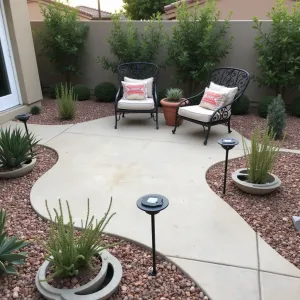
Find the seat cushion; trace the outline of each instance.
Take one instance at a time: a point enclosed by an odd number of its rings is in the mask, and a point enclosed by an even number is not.
[[[209,122],[211,117],[211,115],[215,112],[212,110],[206,109],[197,105],[192,105],[194,106],[190,106],[180,107],[178,113],[178,114],[185,117],[203,122]]]
[[[148,98],[144,100],[130,100],[124,99],[122,98],[118,103],[118,107],[119,109],[132,110],[151,110],[155,107],[153,98]]]

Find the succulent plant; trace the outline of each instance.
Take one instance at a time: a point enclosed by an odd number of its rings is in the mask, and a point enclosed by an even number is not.
[[[177,88],[172,88],[168,89],[166,93],[166,97],[167,101],[172,102],[179,102],[180,100],[183,96],[183,91],[181,89]]]
[[[22,264],[24,263],[24,259],[28,256],[26,252],[22,252],[14,253],[16,251],[27,246],[28,244],[27,242],[19,240],[15,236],[11,238],[8,237],[8,232],[4,231],[4,227],[6,219],[6,213],[2,208],[0,211],[0,273],[16,275],[18,274],[17,270],[15,269],[15,265]]]

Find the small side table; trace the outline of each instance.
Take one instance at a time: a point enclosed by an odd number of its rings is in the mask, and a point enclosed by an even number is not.
[[[157,273],[156,268],[156,256],[155,235],[155,215],[159,213],[161,211],[168,207],[169,203],[168,199],[165,196],[157,194],[150,194],[143,196],[137,200],[137,207],[142,210],[151,215],[151,219],[152,239],[152,253],[153,267],[152,272],[148,275],[155,276],[156,276]]]

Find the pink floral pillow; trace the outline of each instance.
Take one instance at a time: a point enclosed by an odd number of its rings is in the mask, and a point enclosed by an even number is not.
[[[147,82],[141,83],[129,83],[122,81],[123,89],[123,98],[129,100],[143,100],[147,99]]]
[[[228,95],[228,91],[227,93],[215,91],[208,88],[206,88],[202,99],[199,105],[201,107],[211,110],[215,110],[224,105]]]

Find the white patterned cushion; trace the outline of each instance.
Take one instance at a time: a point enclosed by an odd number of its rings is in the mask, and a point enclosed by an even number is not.
[[[149,98],[153,98],[153,83],[154,79],[153,77],[145,79],[140,80],[138,79],[134,79],[126,77],[124,77],[124,81],[126,82],[133,83],[147,83],[147,97]]]
[[[119,109],[136,110],[151,110],[155,107],[153,98],[148,98],[144,100],[138,100],[140,101],[133,100],[129,100],[122,98],[122,99],[118,101],[118,107]]]
[[[123,97],[124,99],[133,100],[143,100],[147,98],[147,84],[146,82],[142,83],[127,83],[123,81],[122,80],[123,90]]]
[[[225,104],[230,103],[234,98],[238,90],[238,87],[229,88],[221,85],[216,84],[213,82],[211,82],[209,86],[209,89],[220,92],[228,93],[227,98],[226,96]]]
[[[225,93],[212,90],[208,88],[205,88],[205,92],[201,101],[199,105],[201,107],[208,109],[213,110],[213,111],[223,106],[224,106],[225,101],[228,94],[229,93]]]

